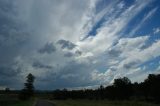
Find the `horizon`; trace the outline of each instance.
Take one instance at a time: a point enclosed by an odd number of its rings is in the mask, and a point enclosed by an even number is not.
[[[75,88],[83,88],[88,87],[93,88],[100,85],[111,85],[115,79],[122,77],[128,77],[133,82],[143,82],[143,80],[147,78],[148,74],[160,74],[160,19],[159,21],[160,13],[160,0],[79,0],[68,0],[67,2],[64,0],[58,1],[60,0],[16,0],[12,1],[8,0],[0,0],[0,89],[7,87],[13,89],[22,89],[28,73],[32,73],[36,77],[34,85],[36,89],[43,90],[50,90],[68,88],[74,89]]]
[[[61,90],[63,91],[64,89],[68,91],[71,91],[78,90],[76,91],[81,90],[85,90],[83,91],[88,90],[96,90],[100,88],[101,86],[105,88],[110,87],[108,86],[113,86],[114,83],[112,83],[108,85],[101,85],[103,84],[99,85],[90,86],[80,87],[66,88],[62,88],[48,89],[36,89],[36,87],[34,87],[35,93],[36,92],[45,92],[50,91],[48,92],[52,91]],[[10,88],[5,86],[1,86],[0,89],[0,91],[6,91],[6,89],[9,89],[9,91],[22,91],[22,88],[18,89]],[[143,81],[139,82],[133,82],[129,79],[127,80],[131,81],[131,84],[133,85],[137,84],[136,83],[140,85],[140,84],[145,83],[146,80],[148,79],[149,75],[160,75],[160,74],[148,74],[148,75]],[[119,79],[126,78],[128,77],[118,77],[120,78],[116,78]],[[23,85],[24,87],[25,82]],[[116,80],[115,78],[114,81]],[[34,84],[32,85],[34,86]]]

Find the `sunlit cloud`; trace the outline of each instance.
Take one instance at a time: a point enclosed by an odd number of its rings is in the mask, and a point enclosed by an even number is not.
[[[7,86],[13,88],[20,89],[25,77],[28,73],[32,73],[36,78],[35,84],[37,89],[75,88],[91,88],[101,84],[107,85],[112,83],[114,78],[117,78],[122,76],[126,76],[132,79],[132,81],[142,81],[150,71],[147,67],[143,68],[142,65],[151,60],[157,59],[160,55],[160,43],[159,39],[152,39],[151,33],[158,34],[160,33],[158,24],[152,27],[146,27],[149,29],[143,29],[150,21],[155,23],[153,19],[158,14],[159,7],[154,6],[154,1],[150,0],[134,0],[131,2],[116,0],[115,1],[109,0],[108,1],[102,0],[68,0],[67,2],[64,0],[59,1],[57,0],[14,0],[14,2],[7,0],[2,0],[0,3],[0,48],[0,80],[4,79],[0,82],[0,86]],[[159,72],[157,67],[152,69],[152,72]],[[13,80],[17,80],[17,85],[13,85]],[[137,23],[137,19],[139,23],[132,25],[132,23]],[[151,29],[151,32],[146,32]],[[139,18],[141,14],[142,18]],[[12,75],[15,76],[8,77]]]

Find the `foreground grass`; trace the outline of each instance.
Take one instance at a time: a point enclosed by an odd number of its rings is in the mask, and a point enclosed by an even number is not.
[[[34,102],[33,100],[21,101],[19,100],[15,101],[11,101],[5,100],[7,101],[0,102],[0,106],[33,106]]]
[[[17,101],[17,103],[10,105],[8,106],[33,106],[34,102],[34,99],[30,100],[24,101]]]
[[[13,94],[8,95],[6,94],[4,95],[0,95],[0,106],[33,106],[33,104],[35,100],[34,98],[33,98],[29,100],[23,101],[19,100],[17,95]]]
[[[57,106],[160,106],[160,105],[153,104],[144,102],[129,101],[115,101],[101,100],[96,100],[98,101],[94,100],[60,100],[52,102]]]

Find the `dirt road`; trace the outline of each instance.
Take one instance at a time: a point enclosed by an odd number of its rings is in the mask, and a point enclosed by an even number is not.
[[[56,106],[46,100],[37,100],[37,101],[35,106]]]

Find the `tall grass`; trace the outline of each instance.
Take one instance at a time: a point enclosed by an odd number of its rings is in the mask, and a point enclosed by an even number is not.
[[[31,99],[26,101],[22,101],[18,100],[18,95],[16,94],[4,94],[2,95],[1,93],[0,98],[0,106],[32,106],[32,105],[34,101],[34,99]]]
[[[19,101],[16,103],[9,106],[33,106],[34,100],[28,100],[26,101]]]
[[[59,101],[54,101],[54,104],[57,106],[160,106],[158,105],[144,102],[132,101],[115,101],[101,100],[57,100]]]

